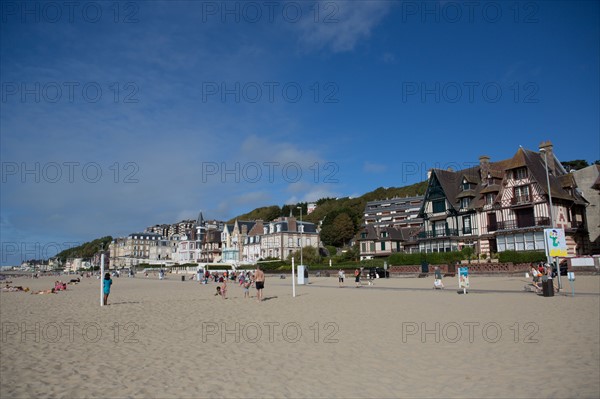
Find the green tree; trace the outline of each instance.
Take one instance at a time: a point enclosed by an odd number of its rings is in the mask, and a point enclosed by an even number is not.
[[[302,248],[302,260],[305,265],[317,264],[321,263],[321,258],[318,249],[312,246],[306,246]],[[288,255],[287,261],[291,263],[291,259],[294,258],[296,266],[300,264],[300,257],[301,253],[300,250]]]
[[[64,250],[57,254],[56,256],[60,261],[64,263],[67,258],[90,258],[100,251],[102,247],[106,251],[107,251],[112,240],[112,236],[107,236],[82,244],[82,245]]]
[[[333,222],[333,227],[337,237],[337,245],[342,246],[344,245],[353,238],[355,233],[353,221],[347,213],[342,213],[335,218]]]
[[[355,226],[350,216],[345,212],[335,210],[327,214],[327,215],[323,222],[322,228],[320,233],[321,239],[325,245],[340,247],[344,246],[355,234]]]

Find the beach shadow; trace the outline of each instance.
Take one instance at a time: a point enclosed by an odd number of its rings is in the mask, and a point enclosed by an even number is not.
[[[279,297],[275,296],[271,296],[273,297],[265,297],[264,296],[263,301],[267,301],[272,299],[276,299]]]
[[[119,302],[109,303],[108,306],[124,305],[129,304],[138,304],[142,302],[136,301],[127,301],[125,302]]]

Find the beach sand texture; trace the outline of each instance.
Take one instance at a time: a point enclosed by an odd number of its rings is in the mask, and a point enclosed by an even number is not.
[[[180,276],[170,275],[163,282],[154,277],[114,278],[108,306],[100,307],[100,281],[92,277],[55,295],[34,295],[18,292],[0,292],[0,319],[2,326],[0,350],[0,398],[62,397],[79,398],[112,398],[133,397],[156,398],[269,397],[317,398],[322,397],[367,398],[430,397],[599,398],[600,388],[600,276],[577,276],[575,297],[570,296],[569,282],[563,279],[566,290],[552,299],[524,292],[525,277],[472,277],[469,295],[458,295],[456,278],[445,278],[445,290],[432,290],[433,278],[403,278],[377,279],[374,286],[355,288],[353,279],[347,279],[346,288],[338,288],[337,277],[312,278],[308,286],[297,286],[297,297],[292,299],[291,280],[267,275],[264,302],[255,301],[256,289],[250,289],[252,299],[244,299],[240,285],[229,283],[227,300],[214,296],[216,284],[202,285],[195,281],[181,281]],[[50,289],[55,278],[45,277],[38,279],[14,279],[13,284],[38,289]]]

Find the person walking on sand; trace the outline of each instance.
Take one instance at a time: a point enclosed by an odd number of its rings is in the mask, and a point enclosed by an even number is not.
[[[338,277],[339,287],[343,287],[344,283],[345,274],[343,270],[341,268],[338,272]]]
[[[254,276],[255,285],[257,290],[257,298],[260,303],[263,299],[263,292],[265,280],[265,276],[263,271],[261,270],[260,265],[257,265],[257,267]]]
[[[360,288],[360,270],[357,268],[354,273],[355,277],[355,281],[357,289],[359,286]]]
[[[106,273],[104,277],[103,284],[103,290],[104,294],[103,299],[103,303],[105,306],[108,305],[108,298],[110,293],[110,289],[112,284],[112,280],[110,276],[110,273]]]

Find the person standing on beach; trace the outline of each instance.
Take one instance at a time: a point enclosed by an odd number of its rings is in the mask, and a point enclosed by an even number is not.
[[[355,281],[357,289],[359,286],[360,288],[360,270],[357,268],[354,273],[355,277]]]
[[[264,272],[261,270],[260,265],[257,265],[257,267],[254,276],[255,285],[257,290],[257,298],[259,302],[263,300],[263,293],[265,278]]]
[[[227,280],[226,277],[223,281],[223,286],[221,288],[221,294],[222,292],[223,299],[227,299],[226,294],[227,296]]]
[[[244,298],[249,298],[249,289],[251,285],[251,281],[249,280],[244,280],[243,285]]]
[[[435,266],[434,273],[434,288],[439,288],[443,289],[444,287],[443,283],[442,282],[442,274],[440,269],[439,266]]]
[[[345,275],[344,271],[341,268],[338,273],[339,287],[343,287]]]
[[[108,299],[110,292],[110,288],[112,284],[112,280],[110,276],[110,273],[106,273],[104,277],[103,284],[103,293],[104,291],[103,303],[105,306],[108,305]]]

